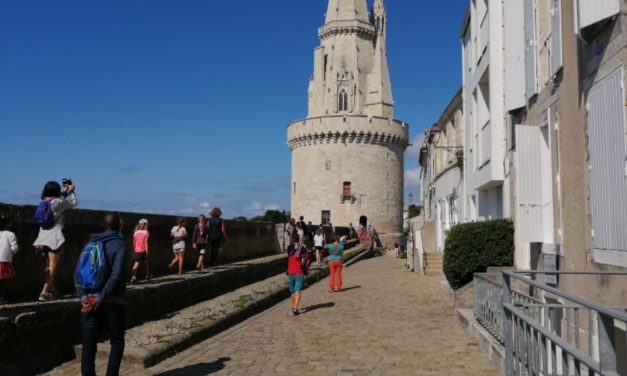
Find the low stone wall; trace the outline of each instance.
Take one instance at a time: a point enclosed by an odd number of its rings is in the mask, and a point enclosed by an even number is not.
[[[0,203],[0,211],[9,212],[13,219],[12,231],[16,233],[20,249],[13,261],[17,277],[11,281],[7,288],[6,297],[10,299],[28,300],[36,298],[41,290],[44,279],[44,257],[35,253],[32,244],[36,238],[39,230],[33,219],[36,206],[14,206]],[[281,247],[277,238],[274,225],[270,223],[237,221],[226,220],[227,241],[222,243],[219,258],[220,263],[259,257],[279,252]],[[63,247],[65,251],[60,262],[56,286],[62,292],[71,292],[73,288],[73,271],[81,250],[91,234],[102,232],[101,223],[106,212],[76,209],[66,212],[66,225],[64,230],[67,241]],[[128,253],[132,252],[132,237],[134,227],[142,217],[150,221],[150,261],[152,274],[157,275],[168,273],[167,265],[172,259],[170,229],[176,223],[177,217],[136,213],[121,213],[125,226],[123,233],[127,243]],[[195,267],[198,254],[191,249],[191,245],[187,242],[188,250],[185,254],[184,267],[189,270]],[[197,218],[189,216],[187,229],[190,237]],[[129,278],[131,265],[129,256],[128,268]]]
[[[11,308],[0,310],[0,354],[0,370],[2,375],[30,375],[48,371],[53,367],[74,358],[74,345],[80,341],[80,306],[77,299],[72,299],[42,304],[31,303]],[[212,273],[188,275],[182,278],[167,278],[160,282],[148,285],[140,285],[128,290],[127,295],[126,324],[127,328],[152,320],[162,318],[171,313],[278,274],[284,272],[286,265],[285,257],[278,255],[257,260],[227,265]]]

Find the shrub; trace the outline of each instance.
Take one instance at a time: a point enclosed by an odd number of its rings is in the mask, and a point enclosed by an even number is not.
[[[443,261],[443,270],[450,285],[454,290],[472,281],[474,272],[485,272],[488,267],[512,266],[514,251],[514,226],[510,220],[492,220],[488,221],[460,224],[451,229],[446,239],[445,250]]]

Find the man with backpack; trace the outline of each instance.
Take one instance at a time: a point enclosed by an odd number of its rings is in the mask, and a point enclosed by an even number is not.
[[[126,245],[120,233],[124,224],[118,213],[108,213],[104,219],[104,233],[91,235],[90,240],[84,248],[78,262],[75,273],[75,283],[78,296],[82,306],[81,313],[82,347],[81,370],[83,376],[95,376],[95,360],[98,339],[103,328],[108,327],[111,347],[106,376],[118,376],[124,350],[126,290],[125,274],[126,258]]]

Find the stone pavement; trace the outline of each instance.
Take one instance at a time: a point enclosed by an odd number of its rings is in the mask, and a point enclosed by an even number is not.
[[[380,257],[358,263],[344,271],[344,293],[328,293],[327,279],[304,291],[303,298],[304,313],[294,318],[290,312],[290,303],[286,301],[254,317],[147,370],[122,370],[127,375],[341,375],[498,375],[496,368],[480,350],[476,343],[466,336],[455,316],[452,302],[439,286],[441,277],[421,277],[405,270],[400,259]],[[104,370],[104,363],[98,367]]]

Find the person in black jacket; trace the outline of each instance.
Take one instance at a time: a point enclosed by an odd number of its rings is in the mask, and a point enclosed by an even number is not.
[[[226,240],[226,231],[225,227],[224,222],[221,217],[222,213],[219,208],[213,208],[210,214],[211,218],[208,220],[211,255],[210,266],[216,266],[217,264],[218,256],[221,240]]]
[[[123,222],[118,213],[109,213],[104,217],[104,233],[92,235],[90,240],[97,242],[106,238],[111,238],[104,242],[104,252],[111,271],[101,291],[87,292],[79,288],[80,284],[76,280],[77,292],[82,306],[81,313],[82,347],[81,370],[83,376],[95,376],[95,360],[98,339],[103,328],[108,327],[111,347],[106,376],[115,376],[119,374],[119,370],[123,355],[125,344],[125,309],[126,301],[125,296],[126,292],[125,269],[127,256],[126,245],[121,236],[114,236],[122,232]]]

